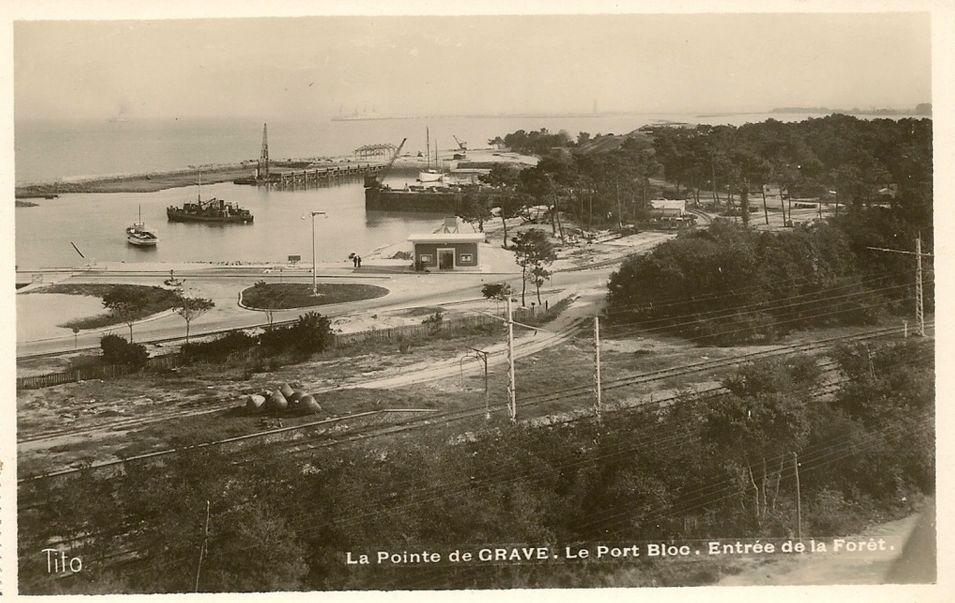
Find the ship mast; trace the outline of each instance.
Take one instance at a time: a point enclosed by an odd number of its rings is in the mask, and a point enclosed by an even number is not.
[[[261,152],[258,167],[258,176],[261,178],[269,178],[269,157],[267,131],[267,123],[263,123],[263,130]]]
[[[425,169],[430,169],[430,134],[429,129],[430,128],[426,127],[426,146],[427,168]]]

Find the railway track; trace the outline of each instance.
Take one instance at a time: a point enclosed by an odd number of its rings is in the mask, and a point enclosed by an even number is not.
[[[890,328],[864,334],[834,337],[814,342],[795,344],[774,350],[755,352],[729,358],[690,364],[604,382],[601,390],[608,391],[653,382],[669,378],[736,366],[761,358],[781,357],[799,353],[809,353],[822,351],[840,343],[869,340],[900,334],[903,328]],[[288,456],[355,441],[396,434],[414,429],[440,424],[444,425],[479,417],[485,414],[485,407],[479,407],[434,415],[398,424],[393,424],[374,432],[352,433],[318,443],[282,442],[276,444],[270,449],[297,448],[285,452]],[[531,396],[517,400],[519,408],[532,407],[558,401],[564,398],[591,395],[593,385],[588,384],[562,391]],[[700,394],[726,392],[720,385],[696,392]],[[653,404],[676,400],[680,396],[670,396],[654,400]],[[506,405],[491,406],[492,413],[506,410]],[[834,371],[835,363],[830,361],[822,365]]]
[[[85,539],[107,537],[124,539],[121,550],[99,557],[96,562],[106,562],[110,567],[119,563],[134,562],[140,558],[145,549],[131,544],[127,539],[136,533],[141,524],[132,524],[102,532],[90,534],[79,538],[55,539],[46,543],[49,547],[67,543],[74,545]],[[823,382],[806,393],[809,399],[817,399],[834,393],[847,379],[824,379]],[[717,385],[693,393],[693,399],[700,401],[717,398],[727,393],[728,389]],[[839,372],[838,362],[831,360],[820,362],[823,376]],[[655,405],[669,404],[685,398],[685,394],[675,394],[651,402]],[[619,406],[604,409],[608,412],[631,410],[632,406]],[[593,416],[581,414],[576,417],[571,417],[559,422],[568,422]],[[388,427],[383,432],[394,433],[408,428],[397,428]],[[326,442],[308,449],[330,446],[340,442]],[[535,479],[529,475],[519,475],[511,479]],[[351,436],[347,441],[361,440],[363,436]],[[291,452],[306,452],[307,450]],[[242,464],[241,460],[235,464]]]
[[[79,428],[60,428],[48,430],[17,439],[17,444],[35,443],[58,438],[78,436],[103,431],[113,431],[125,428],[136,428],[159,422],[205,415],[227,410],[236,406],[236,401],[217,404],[212,408],[204,407],[196,409],[197,403],[192,404],[188,408],[185,404],[173,411],[146,418],[126,417]],[[581,321],[577,321],[570,326],[569,330],[538,341],[520,341],[515,350],[515,357],[520,358],[538,352],[547,347],[561,343],[583,328]],[[347,389],[362,388],[377,388],[388,384],[386,379],[376,378],[355,383],[317,388],[310,393],[314,395]],[[438,364],[436,368],[444,368],[439,373],[417,380],[413,380],[408,383],[413,384],[436,380],[460,372],[457,359]],[[503,349],[491,353],[498,365],[503,359]]]
[[[18,446],[69,437],[76,437],[98,432],[137,428],[164,421],[194,417],[225,411],[236,406],[236,401],[232,400],[209,408],[187,408],[144,419],[124,418],[80,428],[65,428],[50,430],[18,439]],[[393,377],[371,379],[356,383],[319,388],[312,391],[313,395],[348,389],[365,388],[377,389],[411,385],[432,381],[459,374],[462,370],[456,358],[431,367],[427,373],[418,378],[400,374]],[[584,328],[585,319],[576,319],[564,330],[535,340],[533,336],[524,338],[515,349],[515,358],[522,358],[536,353],[567,340]],[[181,451],[177,448],[127,458],[92,464],[94,468],[116,465],[132,459],[149,458]],[[263,437],[297,429],[306,429],[315,422],[292,427],[266,430],[242,436],[243,439]],[[493,366],[506,361],[504,348],[489,353],[488,365]],[[81,470],[81,468],[70,468],[55,472],[19,479],[22,482],[44,476],[66,475]],[[201,447],[235,441],[234,437],[195,445]],[[346,420],[367,414],[361,413],[357,415],[346,415],[337,419]]]
[[[903,332],[903,327],[889,327],[870,331],[865,333],[833,337],[748,353],[728,358],[703,361],[626,377],[604,381],[602,390],[606,391],[719,369],[741,365],[756,359],[787,356],[792,354],[820,352],[841,343],[871,340],[899,335]],[[300,441],[267,443],[257,449],[264,448],[273,451],[284,448],[295,447],[289,454],[298,454],[313,450],[365,439],[393,435],[410,430],[459,422],[483,415],[486,411],[483,405],[478,407],[430,414],[422,418],[418,417],[365,431],[351,432],[340,437],[330,437],[319,443],[305,443]],[[185,447],[159,451],[140,456],[94,464],[91,468],[103,468],[118,465],[128,461],[154,458],[183,451],[188,449],[215,446],[240,440],[248,441],[282,432],[303,430],[315,425],[310,423],[305,425],[263,431],[234,438],[199,443]],[[560,391],[529,396],[518,400],[518,407],[536,406],[557,401],[563,398],[584,395],[590,392],[592,385],[588,384]],[[77,473],[84,468],[69,468],[54,472],[19,478],[18,484]],[[571,324],[572,328],[558,335],[561,341],[570,337],[581,328],[581,319]],[[491,410],[498,413],[502,410],[503,406],[494,406]],[[538,352],[526,349],[524,355]],[[442,378],[440,376],[431,376],[428,380]],[[926,325],[934,327],[934,321]]]

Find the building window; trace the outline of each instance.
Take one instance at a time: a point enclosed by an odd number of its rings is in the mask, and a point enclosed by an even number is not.
[[[459,260],[461,264],[469,264],[473,263],[473,254],[469,253],[460,253]]]
[[[427,254],[421,254],[420,257],[420,262],[423,264],[429,264],[432,262],[431,255]]]

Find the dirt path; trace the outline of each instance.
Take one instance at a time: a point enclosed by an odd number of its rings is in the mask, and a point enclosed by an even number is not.
[[[739,586],[748,585],[831,585],[854,584],[883,584],[891,581],[886,577],[892,566],[902,553],[903,547],[917,522],[920,514],[914,514],[902,519],[875,525],[859,534],[846,537],[846,541],[854,540],[885,539],[887,550],[861,553],[829,552],[777,558],[771,561],[757,558],[740,559],[740,564],[746,568],[740,573],[720,579],[719,585]],[[831,537],[826,543],[832,543]]]
[[[514,346],[515,359],[535,354],[549,347],[557,345],[572,336],[576,331],[576,324],[585,316],[593,316],[595,305],[601,301],[592,295],[579,297],[565,312],[538,332],[515,337]],[[458,358],[443,361],[422,363],[401,368],[399,374],[328,389],[355,388],[373,388],[380,389],[401,387],[458,375],[462,373],[468,374],[483,371],[483,364],[475,362],[461,364]],[[502,342],[485,348],[488,353],[488,366],[492,367],[506,362],[506,344]]]
[[[176,388],[136,388],[108,393],[98,392],[93,399],[74,390],[87,391],[82,384],[73,384],[58,392],[57,397],[68,396],[70,403],[76,406],[75,423],[50,430],[52,422],[40,419],[29,425],[19,425],[18,453],[22,456],[31,456],[52,449],[61,449],[113,437],[125,430],[189,416],[197,416],[220,412],[236,405],[241,391],[250,390],[250,383],[246,381],[220,383],[214,388],[197,383],[184,391]],[[345,378],[331,365],[351,363],[351,359],[341,359],[325,364],[322,370],[303,368],[300,372],[321,374],[321,378],[299,378],[305,388],[314,394],[346,389],[391,389],[476,373],[484,369],[476,362],[460,364],[459,353],[445,360],[423,360],[397,366],[379,367],[374,376],[359,371]],[[576,323],[583,315],[592,316],[596,304],[602,303],[602,291],[594,290],[586,292],[557,318],[535,334],[527,331],[515,337],[515,358],[522,358],[559,344],[576,333]],[[21,394],[20,404],[47,407],[49,391],[32,390]],[[484,347],[489,351],[489,367],[507,361],[503,342]],[[58,413],[63,403],[55,404]],[[62,415],[58,414],[56,421],[61,423]],[[93,412],[94,408],[109,413]]]

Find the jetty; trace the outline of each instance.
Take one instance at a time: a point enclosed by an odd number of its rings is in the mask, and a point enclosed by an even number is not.
[[[343,164],[317,165],[309,161],[296,161],[278,162],[270,160],[267,124],[263,124],[262,140],[259,158],[255,164],[253,175],[234,179],[232,183],[242,185],[255,185],[284,190],[293,190],[330,185],[346,179],[376,175],[386,168],[384,163],[352,163],[348,161]],[[366,145],[355,150],[355,156],[360,159],[383,154],[388,151],[395,151],[394,145],[386,144]],[[286,170],[280,170],[284,167],[293,168]]]
[[[233,180],[234,184],[247,184],[285,190],[293,190],[330,185],[348,179],[352,179],[380,173],[384,168],[383,164],[349,164],[338,166],[319,167],[312,169],[294,170],[279,172],[271,172],[268,178],[245,178]]]

